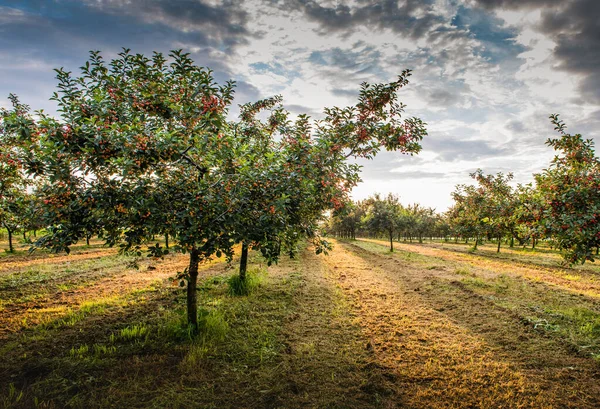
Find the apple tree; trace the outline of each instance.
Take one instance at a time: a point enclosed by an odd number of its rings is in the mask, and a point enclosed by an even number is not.
[[[547,169],[534,177],[536,181],[544,209],[540,221],[548,235],[554,239],[558,248],[565,251],[565,259],[570,263],[583,263],[587,260],[594,261],[594,249],[600,246],[600,160],[595,154],[593,140],[583,139],[582,135],[567,133],[565,123],[556,115],[551,115],[551,120],[560,136],[556,138],[550,138],[546,143],[558,152]]]
[[[316,237],[316,224],[325,209],[339,207],[359,178],[360,166],[348,163],[350,157],[372,158],[382,148],[409,153],[418,152],[426,126],[417,118],[400,119],[404,106],[397,102],[397,90],[408,83],[408,70],[390,84],[362,85],[358,104],[352,107],[326,109],[325,119],[316,122],[313,133],[309,119],[304,115],[290,125],[276,98],[259,101],[243,108],[240,123],[227,121],[228,109],[233,99],[234,83],[216,84],[210,70],[196,66],[187,54],[180,50],[172,51],[167,57],[155,52],[151,58],[125,50],[107,64],[98,52],[92,52],[78,76],[61,69],[57,70],[58,90],[52,98],[58,105],[60,118],[53,118],[39,111],[37,121],[31,121],[28,109],[22,107],[14,118],[11,133],[19,162],[25,170],[42,181],[40,192],[47,231],[35,244],[57,251],[65,251],[92,230],[109,245],[120,245],[124,251],[140,254],[146,245],[150,255],[159,257],[169,251],[159,245],[149,245],[154,234],[168,234],[176,244],[172,250],[189,254],[189,265],[181,275],[187,282],[188,324],[197,329],[197,283],[199,263],[214,256],[232,257],[234,243],[256,245],[270,261],[276,259],[283,245],[291,249],[301,235]],[[265,126],[253,122],[253,117],[264,108],[273,112]],[[279,134],[278,141],[272,136],[276,129]]]

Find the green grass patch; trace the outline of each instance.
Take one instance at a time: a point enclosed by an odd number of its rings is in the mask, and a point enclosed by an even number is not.
[[[125,341],[139,341],[145,339],[149,335],[150,331],[148,327],[144,324],[136,324],[134,325],[128,326],[120,330],[119,338]]]
[[[464,268],[457,268],[454,270],[455,274],[456,274],[464,276],[474,276],[476,275],[469,270],[470,269]]]
[[[229,294],[233,296],[244,296],[249,294],[257,288],[263,280],[266,273],[266,271],[259,268],[254,268],[247,271],[246,277],[243,281],[237,273],[231,276],[227,281]]]
[[[589,342],[597,345],[600,341],[600,313],[583,307],[566,307],[568,308],[550,309],[546,312],[555,317],[556,317],[557,321],[566,323],[573,331],[572,335],[579,337]]]
[[[464,278],[462,281],[464,284],[470,287],[481,288],[488,288],[492,287],[492,284],[481,278],[477,277],[470,277],[468,278]]]

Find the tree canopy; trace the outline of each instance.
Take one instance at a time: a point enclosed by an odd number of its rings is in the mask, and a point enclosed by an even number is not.
[[[293,254],[299,238],[308,236],[314,239],[318,253],[328,246],[317,234],[317,223],[326,210],[340,207],[359,180],[359,166],[348,162],[349,158],[373,158],[381,148],[409,154],[420,152],[420,139],[426,134],[425,125],[419,118],[401,118],[405,106],[397,101],[397,91],[408,84],[409,71],[403,71],[396,81],[386,84],[362,84],[357,105],[343,108],[326,108],[323,120],[313,121],[304,114],[293,122],[278,96],[242,105],[238,121],[229,119],[229,108],[233,100],[234,82],[216,83],[210,70],[195,65],[188,54],[180,50],[173,51],[166,57],[156,52],[149,58],[125,49],[112,61],[106,63],[99,52],[92,52],[78,75],[57,69],[58,90],[52,97],[59,107],[59,119],[37,111],[34,119],[27,106],[17,105],[2,131],[2,139],[10,139],[11,152],[29,175],[42,181],[39,191],[44,207],[43,216],[48,232],[35,243],[56,251],[69,251],[69,247],[94,231],[110,245],[120,245],[124,251],[140,254],[145,246],[152,256],[160,257],[170,251],[151,240],[155,234],[167,234],[175,244],[170,250],[190,253],[190,265],[181,275],[188,282],[188,322],[196,327],[196,285],[199,262],[225,253],[231,259],[235,243],[242,243],[242,253],[250,247],[260,249],[269,262],[276,261],[283,249]]]

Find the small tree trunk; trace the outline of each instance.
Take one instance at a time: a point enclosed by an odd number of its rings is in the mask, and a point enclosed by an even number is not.
[[[12,253],[14,252],[14,250],[12,238],[12,232],[11,230],[7,228],[9,244],[9,252]]]
[[[90,240],[89,242],[90,236],[91,235],[87,234],[85,235],[86,239],[86,245],[89,246],[90,246]]]
[[[169,249],[169,234],[167,233],[165,233],[165,245],[166,249]]]
[[[197,309],[197,280],[198,276],[199,254],[197,249],[194,246],[190,252],[190,259],[188,271],[189,277],[188,276],[187,295],[187,311],[188,325],[190,325],[194,334],[197,333],[198,328]]]
[[[475,251],[477,249],[479,242],[479,235],[478,237],[477,235],[476,240],[474,247]]]
[[[239,275],[241,281],[245,281],[246,277],[247,268],[248,254],[248,245],[245,241],[244,243],[243,241],[242,246],[240,262]]]
[[[600,253],[600,247],[597,247],[596,250],[596,255],[599,255]]]
[[[514,246],[514,235],[511,235],[510,243],[510,247],[513,248]]]
[[[532,249],[535,249],[536,243],[536,241],[535,236],[532,240]]]
[[[36,238],[37,238],[37,230],[34,229],[33,232],[33,237]]]
[[[501,238],[499,235],[498,240],[497,253],[501,252],[500,251],[501,242]]]
[[[390,252],[393,252],[394,251],[393,244],[393,232],[391,231],[389,232],[390,246]]]

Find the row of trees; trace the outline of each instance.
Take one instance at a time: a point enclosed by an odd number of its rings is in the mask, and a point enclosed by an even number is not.
[[[350,202],[343,207],[334,211],[327,227],[328,232],[338,237],[354,239],[358,236],[385,236],[390,241],[390,250],[393,251],[394,240],[417,241],[422,243],[425,237],[439,237],[444,236],[448,233],[443,229],[443,217],[435,212],[435,209],[423,207],[418,204],[405,206],[401,204],[399,196],[392,194],[384,196],[377,194],[365,200],[356,202]]]
[[[558,152],[546,170],[534,175],[535,183],[513,187],[509,184],[513,175],[486,175],[480,170],[470,175],[477,181],[477,186],[459,185],[453,195],[455,203],[449,212],[449,220],[461,235],[475,237],[477,242],[480,237],[497,237],[499,245],[502,237],[510,237],[511,241],[516,239],[521,245],[531,241],[533,247],[538,240],[547,240],[553,246],[563,251],[565,259],[570,263],[583,263],[588,260],[594,261],[600,245],[600,159],[595,155],[593,141],[580,135],[567,133],[565,124],[555,115],[551,115],[551,120],[560,137],[548,139],[546,143]]]
[[[499,253],[502,241],[509,241],[511,248],[517,241],[520,246],[530,244],[534,247],[539,240],[545,240],[553,247],[562,250],[566,261],[570,263],[583,263],[587,260],[594,261],[600,245],[600,161],[594,152],[593,140],[586,140],[579,134],[572,135],[566,132],[566,127],[557,115],[551,115],[551,120],[559,134],[558,138],[549,138],[547,144],[556,150],[557,154],[548,167],[534,177],[535,183],[512,185],[513,174],[486,175],[480,169],[470,175],[477,184],[471,185],[458,185],[452,194],[454,205],[445,214],[437,214],[431,209],[422,208],[417,205],[405,207],[399,203],[398,197],[391,195],[383,198],[377,195],[364,201],[353,203],[334,213],[330,223],[330,231],[341,236],[355,238],[357,233],[365,235],[386,235],[393,250],[393,239],[403,237],[408,238],[417,237],[421,241],[424,236],[468,241],[473,238],[475,249],[482,240],[496,239]]]
[[[327,249],[328,243],[319,236],[317,224],[326,210],[340,208],[352,187],[358,183],[360,167],[347,161],[351,158],[373,158],[381,148],[411,154],[420,151],[420,141],[427,131],[419,118],[401,118],[405,106],[397,101],[397,91],[408,83],[409,71],[404,71],[395,82],[384,84],[362,84],[356,106],[326,108],[323,120],[313,122],[305,114],[292,121],[279,96],[241,105],[239,119],[231,121],[228,110],[234,96],[234,83],[216,84],[210,70],[196,66],[187,54],[177,49],[167,58],[157,52],[150,58],[124,50],[118,57],[107,64],[98,52],[93,52],[77,77],[61,69],[57,71],[58,90],[52,98],[58,105],[60,117],[56,119],[40,111],[34,112],[11,95],[12,108],[0,110],[0,220],[5,226],[24,227],[22,221],[9,221],[21,212],[9,203],[18,203],[20,195],[34,197],[39,218],[47,233],[36,241],[35,246],[68,252],[71,245],[94,234],[125,251],[140,254],[146,248],[151,256],[161,257],[170,250],[151,242],[155,235],[164,235],[172,241],[171,250],[189,254],[189,266],[180,276],[187,281],[188,323],[197,329],[196,288],[199,262],[225,253],[231,259],[235,245],[241,244],[240,278],[244,280],[249,248],[259,249],[270,264],[283,253],[294,254],[300,238],[311,237],[319,253]]]

